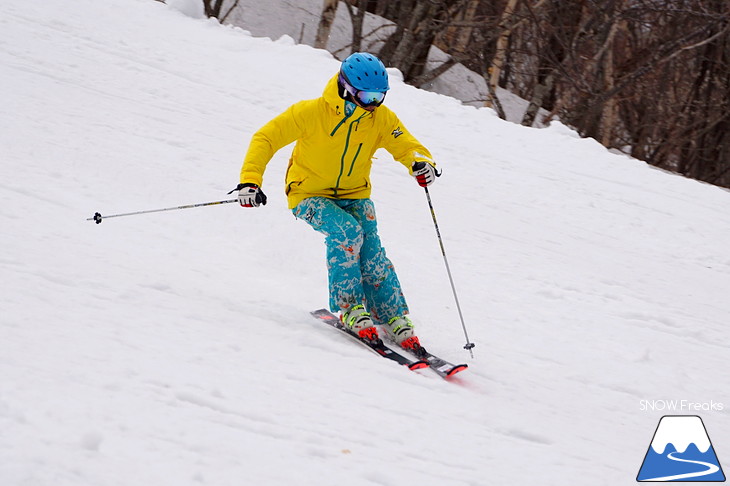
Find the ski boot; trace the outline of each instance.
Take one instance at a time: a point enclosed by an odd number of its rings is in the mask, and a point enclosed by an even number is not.
[[[408,350],[417,355],[422,348],[418,338],[414,333],[414,326],[411,320],[406,316],[397,316],[392,318],[386,323],[383,326],[389,338],[404,349]]]
[[[369,314],[365,309],[363,305],[356,305],[347,310],[342,310],[340,318],[344,326],[354,334],[360,338],[372,341],[379,339],[376,328],[374,326]]]

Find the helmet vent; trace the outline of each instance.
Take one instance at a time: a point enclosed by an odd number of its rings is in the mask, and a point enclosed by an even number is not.
[[[368,53],[355,53],[347,57],[342,63],[341,72],[345,79],[349,81],[351,85],[359,90],[365,90],[385,92],[389,90],[388,75],[382,62],[376,57]]]

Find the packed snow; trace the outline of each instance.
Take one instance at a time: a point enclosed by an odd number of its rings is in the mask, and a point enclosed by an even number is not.
[[[249,139],[261,125],[299,99],[317,97],[340,63],[327,52],[296,44],[292,38],[264,39],[150,0],[46,0],[42,2],[4,2],[0,11],[0,178],[0,482],[3,486],[258,485],[632,485],[662,414],[701,415],[721,464],[730,462],[729,378],[730,192],[657,170],[639,161],[611,153],[559,123],[537,130],[502,121],[490,109],[469,107],[452,98],[406,86],[393,69],[387,104],[433,153],[444,175],[429,189],[475,355],[470,358],[423,189],[385,152],[378,152],[372,173],[382,240],[399,273],[421,341],[434,353],[470,368],[448,381],[429,370],[410,371],[376,355],[309,317],[309,311],[327,305],[323,238],[287,210],[282,183],[290,149],[281,150],[270,163],[263,186],[270,204],[255,210],[232,204],[108,219],[98,225],[88,219],[97,211],[105,215],[230,199]],[[692,404],[676,411],[654,406],[660,399]]]

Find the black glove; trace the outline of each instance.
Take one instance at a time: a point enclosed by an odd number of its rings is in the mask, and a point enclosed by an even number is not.
[[[430,185],[434,182],[436,177],[440,176],[441,174],[437,172],[435,167],[429,163],[425,162],[414,162],[412,165],[412,174],[416,179],[418,183],[421,187],[426,187]]]
[[[233,190],[238,190],[238,201],[242,207],[258,207],[263,204],[266,205],[267,201],[267,197],[257,185],[252,183],[241,183]]]

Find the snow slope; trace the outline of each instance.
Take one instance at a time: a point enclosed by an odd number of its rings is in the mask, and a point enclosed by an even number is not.
[[[273,158],[264,183],[270,205],[253,211],[229,205],[107,220],[100,225],[85,220],[96,211],[109,214],[225,199],[236,180],[249,138],[258,127],[298,99],[318,96],[339,63],[328,54],[287,40],[273,41],[189,16],[150,0],[47,0],[43,2],[4,2],[0,11],[0,275],[0,482],[3,486],[230,485],[485,485],[632,485],[662,411],[641,409],[641,400],[673,399],[728,404],[729,288],[730,193],[655,170],[640,162],[613,154],[558,124],[541,131],[503,122],[488,110],[462,106],[457,100],[405,86],[393,72],[388,104],[432,151],[445,173],[430,190],[476,355],[469,358],[423,191],[386,152],[379,153],[373,174],[382,238],[399,272],[422,341],[438,355],[469,363],[470,368],[450,383],[425,370],[414,373],[375,356],[308,318],[308,311],[326,304],[326,278],[321,237],[287,211],[282,186],[288,148]],[[702,415],[721,463],[730,461],[730,422],[724,409],[675,411]]]

